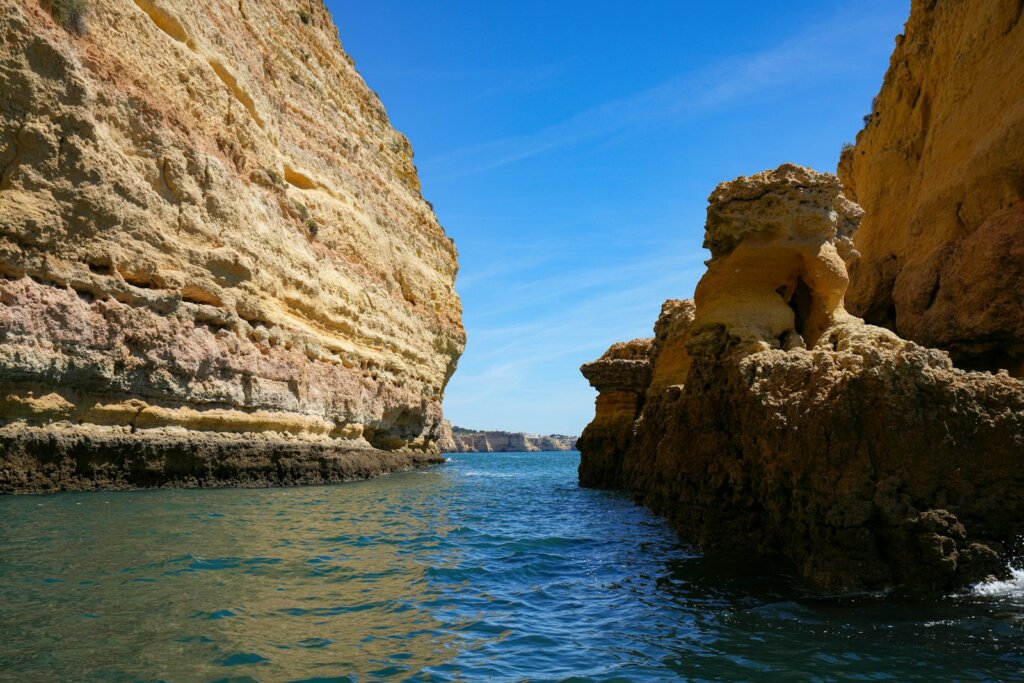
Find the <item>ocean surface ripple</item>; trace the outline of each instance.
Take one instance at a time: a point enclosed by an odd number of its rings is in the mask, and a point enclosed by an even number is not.
[[[884,596],[815,596],[802,592],[785,572],[762,564],[702,557],[677,541],[663,522],[620,495],[576,486],[577,454],[454,455],[445,466],[338,486],[256,490],[168,490],[1,498],[0,510],[0,681],[413,681],[912,680],[1024,680],[1024,574],[933,603],[910,603]]]

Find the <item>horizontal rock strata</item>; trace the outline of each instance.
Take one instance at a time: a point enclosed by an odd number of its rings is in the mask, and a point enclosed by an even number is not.
[[[614,346],[601,359],[581,369],[599,392],[596,416],[580,438],[580,484],[625,490],[672,521],[683,537],[705,548],[784,556],[811,585],[832,590],[877,589],[895,585],[920,595],[949,591],[1006,571],[1007,563],[1020,555],[1024,520],[1024,382],[1007,375],[960,371],[944,351],[925,348],[845,312],[846,263],[858,258],[849,241],[861,211],[842,196],[836,177],[789,166],[722,185],[711,195],[706,243],[714,254],[691,302],[667,301],[653,338]]]
[[[340,46],[335,27],[322,3],[279,1],[89,0],[86,14],[69,19],[47,2],[28,0],[0,4],[0,330],[0,425],[61,429],[62,440],[77,429],[89,437],[92,427],[119,430],[98,441],[143,440],[148,430],[166,430],[146,444],[219,443],[241,433],[296,444],[294,452],[404,450],[437,453],[443,392],[464,346],[460,301],[454,291],[457,252],[422,197],[408,141],[391,127],[383,108]],[[9,461],[26,450],[0,452],[0,468],[13,468]]]

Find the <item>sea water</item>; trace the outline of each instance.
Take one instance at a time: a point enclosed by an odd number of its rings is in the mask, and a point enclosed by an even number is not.
[[[152,490],[0,498],[0,679],[15,681],[188,681],[569,680],[573,681],[752,680],[1024,680],[1024,575],[934,602],[914,603],[873,595],[824,597],[806,593],[788,576],[763,563],[703,557],[678,541],[663,521],[619,495],[576,486],[577,453],[453,455],[447,465],[337,486],[244,490]]]

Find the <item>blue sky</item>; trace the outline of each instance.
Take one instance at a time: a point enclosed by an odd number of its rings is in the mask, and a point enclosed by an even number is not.
[[[719,182],[791,162],[833,172],[843,142],[853,140],[879,88],[895,41],[909,12],[909,0],[824,0],[778,3],[753,2],[609,1],[328,0],[344,45],[368,84],[380,95],[395,127],[411,138],[425,195],[460,252],[460,272],[456,286],[463,300],[468,345],[445,399],[445,414],[459,426],[545,433],[578,433],[593,415],[594,393],[577,369],[615,342],[648,335],[665,298],[689,298],[709,256],[701,247],[706,198]]]

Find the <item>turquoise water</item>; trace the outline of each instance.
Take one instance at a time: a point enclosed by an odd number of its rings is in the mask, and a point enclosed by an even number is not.
[[[576,487],[577,454],[454,455],[447,465],[341,486],[256,490],[151,491],[0,498],[0,679],[16,681],[90,681],[663,680],[1024,680],[1024,580],[989,586],[983,591],[930,604],[911,604],[870,597],[825,598],[804,596],[785,575],[761,576],[767,568],[703,559],[678,543],[662,522],[621,496]]]

